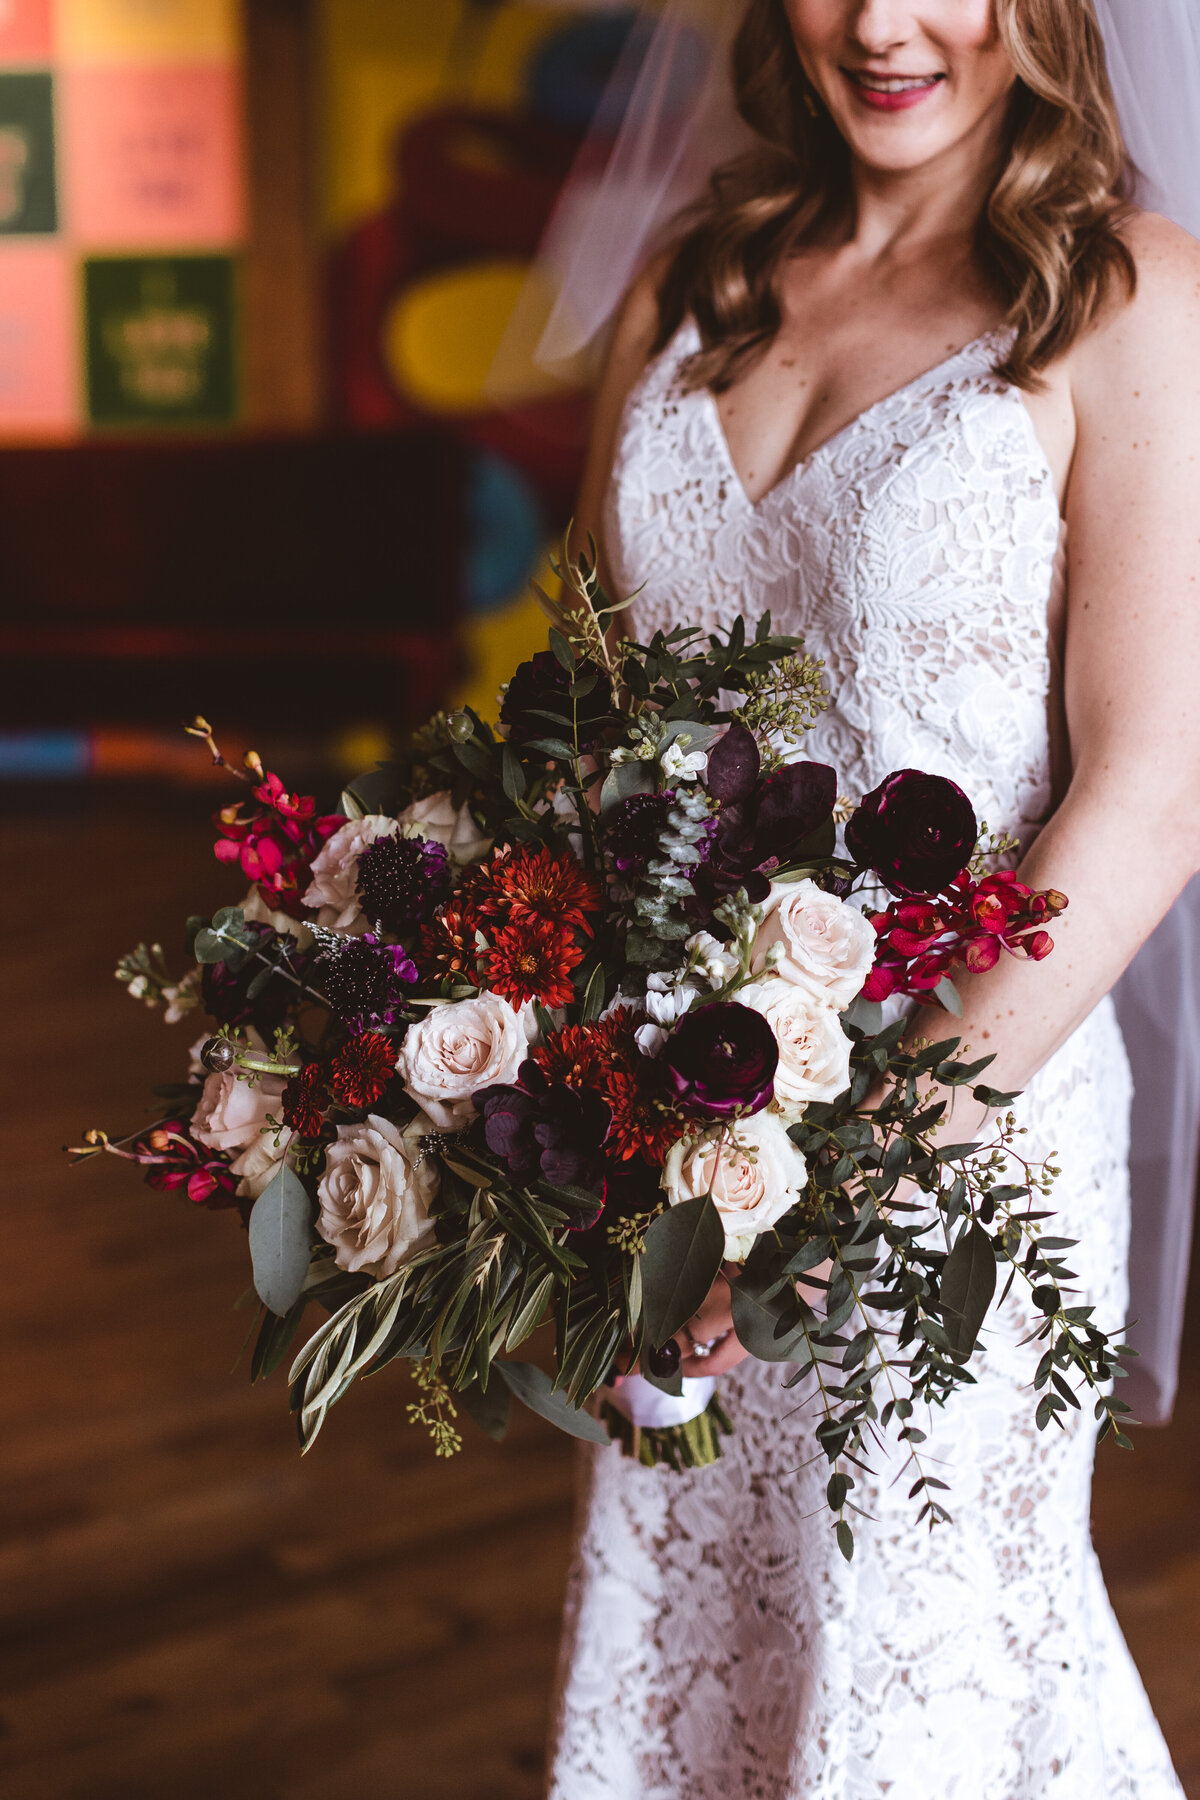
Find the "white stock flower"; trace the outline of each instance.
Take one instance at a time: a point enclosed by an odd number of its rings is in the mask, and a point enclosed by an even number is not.
[[[359,859],[365,850],[384,837],[397,835],[402,827],[396,819],[386,815],[369,814],[357,819],[349,820],[328,839],[311,863],[312,881],[301,897],[305,906],[318,910],[318,926],[356,936],[362,935],[371,925],[362,912],[357,890]]]
[[[528,1054],[528,1047],[537,1030],[530,1009],[518,1014],[504,997],[487,990],[476,998],[435,1006],[407,1033],[396,1066],[406,1091],[429,1115],[438,1130],[457,1130],[474,1116],[473,1095],[487,1085],[512,1083]]]
[[[767,955],[776,944],[783,954],[774,967],[780,979],[806,988],[827,1004],[840,1010],[850,1005],[859,993],[874,961],[878,938],[869,920],[857,907],[828,893],[810,879],[792,883],[779,882],[772,885],[754,943],[752,966],[757,973],[767,967]]]
[[[431,1120],[419,1114],[403,1131],[382,1116],[369,1115],[364,1122],[339,1128],[337,1139],[327,1150],[325,1172],[318,1186],[319,1213],[316,1230],[334,1248],[336,1265],[345,1270],[385,1278],[409,1261],[432,1240],[433,1226],[428,1211],[440,1185],[436,1162],[422,1155],[418,1139],[435,1128]]]
[[[763,1112],[722,1131],[677,1142],[667,1155],[661,1183],[671,1206],[711,1193],[726,1232],[725,1259],[743,1262],[757,1237],[777,1222],[803,1195],[807,1181],[807,1165],[778,1116]]]
[[[492,847],[492,838],[479,830],[466,802],[456,808],[450,791],[440,791],[413,803],[398,815],[398,822],[424,836],[441,842],[460,866],[480,860]]]
[[[832,1100],[849,1086],[851,1046],[835,1009],[812,994],[807,988],[775,978],[743,989],[738,996],[741,1002],[759,1012],[771,1027],[779,1048],[779,1061],[774,1083],[775,1104],[787,1119],[796,1120],[810,1102]]]
[[[687,940],[684,947],[696,972],[706,980],[714,991],[726,986],[739,972],[740,965],[737,955],[726,945],[721,943],[708,931],[700,931]]]
[[[659,765],[663,774],[670,781],[693,781],[702,777],[706,770],[708,758],[707,752],[688,753],[678,739],[669,744],[659,757]]]

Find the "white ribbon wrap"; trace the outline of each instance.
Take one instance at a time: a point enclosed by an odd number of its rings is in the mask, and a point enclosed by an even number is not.
[[[677,1397],[666,1394],[638,1374],[623,1377],[620,1386],[609,1390],[607,1396],[610,1403],[636,1426],[648,1429],[663,1429],[686,1423],[703,1413],[715,1392],[716,1381],[714,1377],[682,1378],[682,1394]]]

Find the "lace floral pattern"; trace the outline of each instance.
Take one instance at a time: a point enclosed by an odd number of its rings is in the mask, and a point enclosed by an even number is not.
[[[927,1459],[949,1483],[953,1525],[918,1531],[901,1454],[877,1453],[850,1565],[838,1553],[823,1507],[826,1464],[810,1459],[807,1391],[782,1392],[782,1371],[748,1362],[721,1383],[738,1435],[719,1465],[684,1475],[642,1468],[605,1451],[583,1453],[580,1524],[564,1636],[551,1800],[1170,1800],[1182,1793],[1107,1600],[1087,1527],[1095,1426],[1089,1412],[1072,1414],[1067,1432],[1037,1433],[1029,1384],[1037,1356],[1017,1289],[993,1325],[978,1382],[928,1421]],[[811,753],[836,765],[847,793],[864,793],[894,767],[921,766],[960,780],[996,828],[1029,836],[1050,807],[1048,615],[1061,529],[1050,474],[1022,400],[994,376],[995,340],[982,340],[853,422],[752,507],[734,474],[710,396],[681,392],[678,367],[697,342],[687,325],[630,396],[609,497],[606,543],[625,591],[640,586],[639,631],[684,618],[712,627],[765,609],[827,660],[836,702],[810,739]],[[1120,1323],[1126,1298],[1128,1068],[1111,1004],[1106,1001],[1037,1076],[1019,1105],[1031,1159],[1056,1153],[1065,1172],[1055,1191],[1064,1234],[1082,1239],[1073,1267],[1106,1323]]]

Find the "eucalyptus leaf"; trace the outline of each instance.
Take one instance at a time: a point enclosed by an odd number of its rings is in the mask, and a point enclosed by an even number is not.
[[[767,1296],[755,1283],[747,1282],[744,1276],[733,1283],[731,1290],[732,1311],[735,1333],[742,1346],[762,1362],[789,1362],[797,1359],[806,1347],[805,1314],[792,1290]]]
[[[487,1435],[496,1442],[503,1441],[508,1431],[511,1413],[511,1391],[501,1380],[490,1379],[486,1390],[476,1382],[458,1392],[457,1396],[464,1408]]]
[[[256,1293],[271,1312],[281,1317],[288,1314],[302,1293],[308,1272],[312,1235],[312,1201],[301,1179],[285,1161],[259,1197],[250,1214],[248,1233]]]
[[[950,1013],[956,1017],[962,1017],[963,1013],[962,1001],[953,982],[948,976],[944,976],[933,991],[933,997]]]
[[[995,1293],[997,1282],[997,1263],[992,1239],[980,1225],[972,1223],[960,1234],[947,1259],[941,1281],[942,1323],[953,1354],[966,1359],[974,1349],[983,1323]]]
[[[642,1260],[643,1312],[647,1341],[656,1349],[677,1333],[701,1307],[719,1273],[724,1254],[725,1233],[719,1212],[709,1194],[668,1208],[647,1229]]]
[[[619,805],[635,795],[654,792],[656,784],[655,765],[639,761],[632,761],[611,767],[602,784],[600,798],[600,810],[602,818]]]
[[[507,1361],[494,1364],[494,1372],[499,1374],[510,1390],[525,1406],[568,1434],[584,1441],[605,1444],[611,1442],[606,1428],[588,1414],[571,1405],[564,1394],[554,1391],[551,1377],[534,1365],[516,1361]]]

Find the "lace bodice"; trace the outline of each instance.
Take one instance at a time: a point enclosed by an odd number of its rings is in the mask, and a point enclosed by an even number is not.
[[[614,1449],[584,1451],[580,1528],[567,1611],[550,1800],[1183,1800],[1110,1607],[1087,1531],[1094,1425],[1086,1405],[1061,1432],[1034,1429],[1029,1300],[1015,1289],[989,1327],[977,1383],[928,1420],[927,1458],[948,1483],[953,1523],[931,1536],[916,1528],[902,1453],[882,1446],[860,1486],[855,1561],[840,1557],[824,1506],[825,1458],[814,1455],[806,1389],[782,1391],[783,1370],[749,1360],[721,1382],[736,1434],[720,1464],[681,1475],[624,1462]],[[860,796],[895,768],[918,766],[958,780],[994,829],[1029,837],[1050,808],[1055,682],[1050,630],[1062,534],[1051,474],[1021,397],[992,373],[999,342],[983,338],[863,414],[751,506],[735,474],[711,396],[683,391],[679,366],[699,341],[687,324],[627,401],[607,504],[605,551],[625,592],[639,588],[638,635],[684,621],[714,627],[765,611],[827,661],[834,701],[806,746],[838,769],[843,794]],[[1062,1235],[1082,1240],[1071,1262],[1104,1324],[1118,1325],[1126,1305],[1128,1069],[1111,1005],[1105,1001],[1036,1077],[1018,1105],[1025,1155],[1062,1164],[1055,1195]]]
[[[684,392],[680,369],[700,340],[689,321],[628,400],[606,507],[605,546],[621,591],[643,590],[633,614],[639,633],[687,620],[711,629],[769,608],[778,629],[804,634],[809,651],[825,659],[834,702],[807,741],[808,754],[837,768],[844,793],[859,797],[895,768],[919,767],[960,781],[990,826],[1026,839],[1047,814],[1051,799],[1052,655],[1050,629],[1062,530],[1052,474],[1021,395],[992,372],[1002,339],[983,337],[861,415],[793,469],[755,506],[749,502],[732,465],[714,400],[708,391]]]

